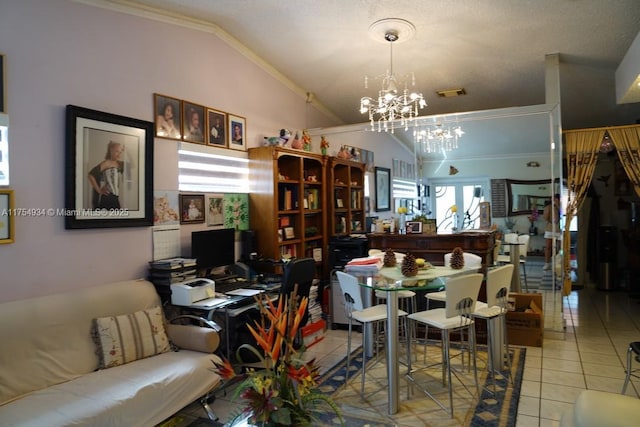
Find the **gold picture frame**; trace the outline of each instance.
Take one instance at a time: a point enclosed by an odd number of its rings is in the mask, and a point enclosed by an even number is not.
[[[14,242],[14,236],[15,226],[14,224],[16,215],[14,201],[14,191],[12,190],[0,189],[0,244],[9,244]]]

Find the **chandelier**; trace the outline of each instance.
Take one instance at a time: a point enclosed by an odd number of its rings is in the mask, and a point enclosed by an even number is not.
[[[371,130],[384,131],[394,131],[396,120],[407,130],[411,121],[419,115],[419,110],[427,105],[423,95],[415,91],[415,76],[411,72],[411,91],[408,86],[405,78],[401,83],[393,71],[393,43],[399,41],[401,33],[409,36],[404,41],[409,39],[415,32],[415,27],[410,22],[399,19],[383,19],[372,24],[369,29],[369,33],[374,39],[378,39],[380,30],[383,30],[384,40],[389,43],[390,51],[390,66],[386,73],[380,76],[382,82],[382,86],[378,93],[377,99],[369,97],[362,97],[360,103],[360,114],[368,114],[371,125]],[[365,88],[368,88],[368,78],[365,76]]]
[[[458,140],[465,133],[459,125],[452,127],[446,127],[441,124],[433,125],[416,125],[413,132],[414,142],[417,146],[421,147],[422,152],[427,153],[447,152],[458,148]]]

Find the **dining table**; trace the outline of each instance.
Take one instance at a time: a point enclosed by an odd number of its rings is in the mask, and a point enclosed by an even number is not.
[[[477,272],[480,268],[473,268],[465,267],[461,269],[454,269],[448,266],[432,266],[418,271],[417,275],[409,277],[403,275],[399,266],[395,267],[384,267],[377,270],[370,269],[346,268],[346,272],[359,278],[358,283],[363,287],[386,292],[387,315],[386,326],[386,355],[388,386],[388,414],[392,415],[398,413],[399,403],[399,377],[398,352],[399,338],[397,333],[390,333],[390,331],[398,331],[399,327],[397,292],[401,290],[410,290],[414,291],[429,290],[431,284],[435,279],[455,276]]]

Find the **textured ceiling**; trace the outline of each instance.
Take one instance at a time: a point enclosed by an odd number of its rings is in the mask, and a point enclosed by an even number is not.
[[[489,1],[467,0],[294,0],[107,0],[113,3],[142,5],[161,11],[216,25],[282,73],[304,92],[312,92],[316,101],[324,106],[345,124],[362,123],[368,119],[358,111],[360,97],[365,95],[376,96],[379,82],[370,80],[369,89],[364,89],[364,76],[380,76],[389,66],[389,45],[373,40],[368,33],[369,25],[382,18],[401,18],[411,21],[417,30],[411,40],[394,45],[394,71],[399,75],[414,72],[418,88],[424,95],[429,105],[420,114],[431,115],[545,104],[545,55],[559,53],[561,62],[560,71],[563,129],[570,129],[635,123],[640,117],[640,103],[615,104],[615,71],[640,30],[640,2],[636,0],[493,0]],[[461,87],[467,91],[465,96],[439,99],[435,91]]]

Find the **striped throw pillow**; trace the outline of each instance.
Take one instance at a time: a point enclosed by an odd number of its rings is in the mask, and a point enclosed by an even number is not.
[[[163,313],[159,306],[151,309],[140,311],[130,314],[93,319],[92,335],[97,347],[96,352],[100,359],[99,364],[100,369],[108,368],[128,363],[133,361],[169,351],[170,347],[169,341],[165,331]]]

